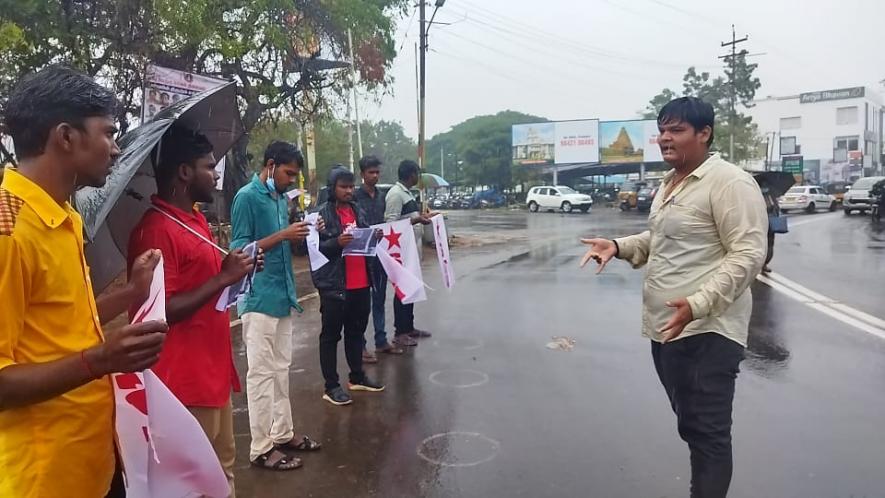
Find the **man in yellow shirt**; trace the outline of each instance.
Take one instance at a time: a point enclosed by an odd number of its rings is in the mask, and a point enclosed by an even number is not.
[[[139,371],[157,362],[167,326],[159,322],[141,323],[104,336],[99,323],[125,310],[130,303],[144,298],[143,283],[160,257],[155,253],[145,254],[133,279],[140,282],[96,305],[83,250],[82,220],[67,202],[78,187],[103,185],[115,157],[121,153],[114,140],[116,97],[84,74],[59,66],[51,66],[24,79],[8,98],[4,118],[7,132],[13,137],[19,168],[6,170],[0,189],[0,431],[0,496],[20,498],[102,498],[108,493],[115,465],[113,435],[114,398],[109,373]]]

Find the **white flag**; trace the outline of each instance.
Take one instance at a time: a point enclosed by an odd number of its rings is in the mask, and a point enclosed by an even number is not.
[[[195,496],[205,496],[213,498],[226,498],[230,493],[229,485],[216,455],[204,432],[197,421],[151,370],[141,372],[112,375],[116,406],[115,426],[120,456],[125,473],[125,482],[128,498],[189,498]],[[132,324],[154,320],[166,321],[164,272],[162,257],[154,272],[149,297],[134,316]]]
[[[328,258],[320,251],[319,247],[320,239],[317,227],[319,217],[319,213],[311,213],[306,216],[305,220],[309,225],[309,233],[306,239],[306,243],[308,250],[311,269],[314,272],[329,262]]]
[[[444,217],[440,214],[431,218],[438,259],[444,284],[447,289],[452,289],[455,282],[455,277],[450,257],[447,233]]]
[[[417,244],[411,222],[408,218],[394,222],[376,225],[371,228],[382,230],[383,236],[376,249],[376,254],[383,252],[387,254],[393,262],[398,263],[397,267],[392,270],[385,269],[391,282],[394,286],[395,293],[402,303],[407,304],[423,301],[427,299],[422,276]],[[417,280],[421,284],[416,291],[402,279]],[[413,278],[401,277],[405,271]],[[379,262],[384,263],[383,256],[379,256]],[[401,278],[398,283],[397,278]]]

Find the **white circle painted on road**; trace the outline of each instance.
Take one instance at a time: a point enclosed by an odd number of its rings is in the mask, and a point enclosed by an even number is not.
[[[500,449],[500,442],[479,433],[454,431],[434,435],[422,440],[417,449],[418,456],[429,463],[440,466],[460,468],[477,466],[490,461],[496,457]]]
[[[464,388],[476,387],[489,383],[489,375],[479,371],[468,369],[451,369],[437,371],[430,374],[429,379],[434,384],[445,387]]]
[[[482,348],[485,344],[482,340],[474,338],[445,338],[441,339],[437,339],[432,342],[435,347],[449,347],[466,350],[474,350]]]

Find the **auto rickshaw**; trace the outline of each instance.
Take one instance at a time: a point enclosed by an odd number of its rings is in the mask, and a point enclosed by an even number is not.
[[[842,181],[835,181],[837,182],[832,182],[825,185],[823,187],[827,193],[834,196],[838,204],[842,204],[844,196],[846,192],[850,187],[850,183]]]

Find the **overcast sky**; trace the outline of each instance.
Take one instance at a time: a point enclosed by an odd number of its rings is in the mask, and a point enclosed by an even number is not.
[[[584,118],[631,119],[665,86],[681,92],[681,79],[689,65],[718,75],[723,71],[717,57],[726,51],[719,43],[731,38],[731,24],[735,23],[738,39],[749,34],[749,41],[738,46],[752,53],[763,53],[751,59],[759,64],[756,74],[763,84],[756,97],[855,86],[873,86],[882,93],[881,80],[885,79],[885,1],[881,0],[742,0],[738,1],[694,0],[448,0],[435,19],[453,25],[434,25],[430,30],[427,95],[427,130],[429,138],[470,117],[509,109],[560,120]],[[396,48],[403,46],[391,70],[396,82],[379,102],[364,100],[361,110],[361,119],[401,121],[409,135],[417,137],[417,123],[414,43],[419,39],[417,15],[400,20]]]

